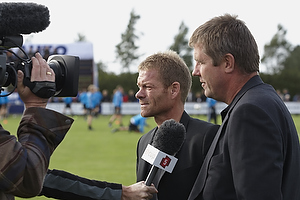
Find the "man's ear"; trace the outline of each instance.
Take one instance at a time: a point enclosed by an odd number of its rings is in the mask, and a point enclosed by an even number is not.
[[[235,60],[233,55],[229,53],[225,55],[224,58],[225,69],[225,73],[232,73],[234,70],[236,66],[235,65]]]
[[[174,98],[178,96],[179,94],[180,96],[180,83],[178,82],[173,82],[171,86],[170,85],[170,90],[172,98]]]

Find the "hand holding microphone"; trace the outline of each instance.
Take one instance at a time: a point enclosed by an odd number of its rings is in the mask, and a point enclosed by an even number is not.
[[[186,132],[185,127],[181,124],[172,119],[163,122],[157,131],[153,139],[152,145],[148,145],[143,155],[142,154],[142,159],[143,159],[152,165],[151,169],[145,182],[148,187],[152,182],[159,168],[169,172],[170,173],[172,172],[178,159],[173,156],[180,150],[180,149],[185,139]]]
[[[129,186],[122,186],[122,193],[121,200],[145,200],[152,199],[153,195],[153,194],[158,192],[156,188],[152,185],[150,186],[146,186],[144,182],[145,181],[141,181]]]

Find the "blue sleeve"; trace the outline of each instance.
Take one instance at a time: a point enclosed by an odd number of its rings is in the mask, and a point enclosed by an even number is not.
[[[93,180],[91,180],[71,174],[67,172],[59,170],[48,170],[47,174],[45,178],[42,191],[39,196],[43,195],[49,198],[53,198],[65,200],[99,200],[104,199],[117,200],[121,200],[122,188],[122,184],[111,183]]]
[[[142,134],[144,132],[144,128],[146,124],[146,119],[145,118],[141,118],[140,121],[139,129]]]
[[[84,104],[88,103],[87,102],[87,94],[86,93],[82,93],[80,96],[80,98],[79,98],[81,103]]]

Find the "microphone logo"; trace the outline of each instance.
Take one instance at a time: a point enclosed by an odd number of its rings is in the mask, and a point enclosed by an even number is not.
[[[141,158],[150,164],[154,166],[170,173],[172,173],[173,170],[178,160],[177,158],[171,155],[165,153],[161,151],[153,146],[149,144],[148,144]]]
[[[166,155],[166,156],[164,159],[163,157],[160,163],[160,165],[164,168],[168,166],[169,166],[170,162],[171,162],[171,158]]]

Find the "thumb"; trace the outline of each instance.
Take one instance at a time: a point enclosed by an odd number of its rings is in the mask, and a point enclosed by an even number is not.
[[[17,75],[18,80],[17,81],[17,88],[22,89],[24,88],[23,81],[24,75],[22,71],[20,70],[18,70]]]

